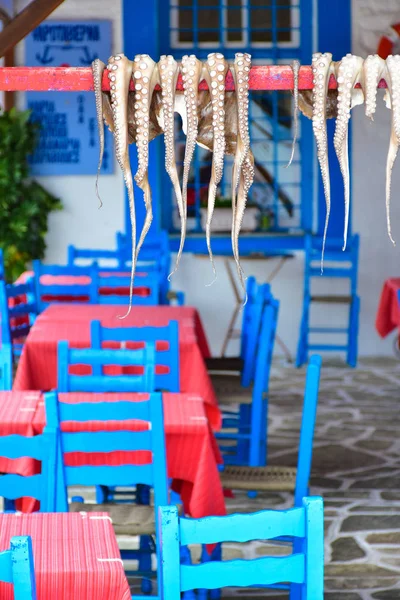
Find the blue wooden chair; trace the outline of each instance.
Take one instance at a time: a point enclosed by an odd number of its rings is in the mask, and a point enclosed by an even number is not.
[[[0,349],[0,391],[8,391],[12,389],[13,369],[13,364],[12,349],[11,344],[2,342]]]
[[[307,370],[298,454],[297,468],[271,465],[258,467],[248,466],[226,466],[221,473],[221,481],[224,488],[229,489],[241,489],[253,493],[261,491],[288,491],[294,493],[294,506],[300,506],[303,497],[308,496],[308,488],[312,462],[312,451],[317,409],[321,364],[321,357],[315,354],[310,360]]]
[[[141,327],[119,328],[109,328],[103,327],[99,321],[91,321],[91,348],[100,348],[104,347],[104,343],[111,342],[118,342],[122,346],[129,342],[143,342],[144,344],[160,342],[167,343],[169,347],[155,350],[155,362],[156,366],[160,366],[165,373],[155,373],[155,391],[180,392],[179,351],[179,327],[177,321],[170,321],[168,325],[164,327],[155,327],[145,326]]]
[[[87,392],[154,392],[155,352],[154,345],[148,343],[144,349],[136,350],[92,349],[76,349],[70,348],[67,341],[59,341],[58,346],[58,383],[57,388],[59,392],[70,392],[74,391]],[[120,367],[137,366],[142,368],[142,374],[133,375],[129,374],[116,375],[104,374],[103,368],[110,365]],[[75,365],[84,365],[90,367],[92,374],[73,374],[69,373],[69,367]]]
[[[109,512],[116,534],[141,536],[140,550],[136,551],[128,551],[122,554],[123,558],[139,559],[140,572],[148,575],[151,570],[151,556],[152,546],[149,536],[155,534],[155,513],[160,505],[168,504],[166,461],[162,397],[159,393],[151,393],[148,400],[137,402],[97,402],[68,404],[58,401],[56,392],[51,392],[45,395],[46,418],[48,424],[57,428],[60,433],[60,450],[58,454],[57,483],[57,511],[90,512]],[[132,486],[142,484],[153,487],[154,492],[154,506],[135,504],[82,504],[83,498],[76,498],[68,505],[67,486]],[[63,457],[65,453],[108,453],[118,451],[142,451],[149,451],[151,461],[147,464],[125,464],[116,466],[100,465],[66,466]],[[73,422],[110,421],[138,420],[152,425],[144,431],[121,430],[115,431],[78,432],[70,433],[62,431],[62,423]],[[147,579],[143,590],[150,591]],[[157,565],[161,564],[157,546]]]
[[[206,364],[211,378],[217,380],[222,376],[230,375],[235,377],[235,384],[248,387],[254,379],[255,359],[256,348],[260,330],[262,312],[265,305],[272,297],[269,284],[258,284],[253,276],[247,279],[246,289],[247,301],[243,308],[242,326],[240,336],[240,355],[236,357],[213,357],[206,359]]]
[[[279,307],[279,302],[271,298],[268,304],[264,304],[261,310],[261,327],[257,333],[257,343],[254,343],[254,358],[255,363],[254,376],[254,383],[251,389],[236,385],[232,377],[226,377],[212,378],[217,397],[221,405],[238,405],[236,410],[226,407],[222,409],[223,417],[222,432],[215,435],[220,442],[220,448],[223,454],[225,464],[261,466],[266,464],[267,450],[268,400],[268,389]]]
[[[30,536],[15,536],[11,538],[10,549],[0,552],[0,581],[13,584],[13,594],[14,600],[36,600],[36,585],[34,569],[34,561],[32,547],[32,541]]]
[[[96,303],[101,304],[128,305],[129,299],[129,295],[124,295],[118,294],[118,290],[122,288],[129,290],[131,281],[130,275],[125,276],[115,275],[101,275],[96,268],[96,273],[92,276],[93,293],[96,297]],[[160,292],[160,275],[155,272],[144,276],[136,277],[134,284],[136,288],[147,288],[149,291],[148,295],[143,296],[139,295],[133,295],[132,302],[133,305],[148,305],[153,306],[159,304]],[[100,294],[100,288],[107,288],[107,294]]]
[[[342,240],[328,240],[324,257],[324,270],[321,274],[321,262],[322,240],[308,234],[305,238],[305,264],[303,310],[297,352],[296,363],[298,367],[307,362],[310,351],[346,352],[346,359],[349,366],[355,367],[357,363],[358,345],[358,332],[360,305],[360,299],[357,293],[357,286],[359,247],[359,235],[353,235],[348,241],[345,252],[341,250]],[[343,327],[333,327],[328,317],[326,326],[314,326],[311,322],[311,308],[316,304],[323,304],[332,308],[336,305],[348,306],[347,326]],[[322,277],[338,280],[348,280],[350,291],[346,294],[317,294],[312,291],[312,281]],[[338,343],[338,335],[345,338],[345,343]],[[326,314],[330,315],[327,309]]]
[[[96,299],[95,288],[92,284],[93,273],[97,271],[94,266],[76,266],[44,265],[38,260],[33,261],[34,279],[39,312],[41,312],[52,303],[57,302],[80,302],[95,303]],[[58,283],[46,284],[42,277],[48,275],[56,277],[71,276],[75,277],[79,276],[88,278],[87,283],[75,284],[77,283]]]
[[[305,497],[300,506],[284,511],[266,510],[250,514],[236,514],[227,516],[198,519],[179,517],[175,506],[160,507],[158,523],[161,550],[161,577],[162,599],[167,600],[180,600],[182,591],[184,598],[195,598],[193,590],[198,590],[198,597],[207,598],[206,590],[218,590],[225,587],[269,587],[290,590],[290,600],[323,600],[324,553],[323,504],[322,497]],[[273,540],[284,536],[294,540],[293,551],[289,556],[270,556],[249,560],[240,559],[211,561],[197,565],[183,563],[181,559],[181,548],[193,544],[211,544],[225,542],[238,542],[243,543],[254,540]]]
[[[11,345],[13,357],[19,357],[21,354],[24,340],[27,336],[35,320],[38,313],[38,304],[36,296],[36,289],[32,279],[28,279],[26,283],[18,284],[7,284],[3,281],[0,281],[0,299],[1,321],[2,341]]]
[[[0,478],[0,496],[4,498],[5,511],[13,511],[15,506],[15,500],[25,497],[33,498],[40,502],[40,512],[54,512],[56,501],[55,487],[56,481],[57,435],[57,428],[48,425],[42,434],[29,437],[18,435],[0,436],[0,456],[7,459],[30,458],[41,462],[41,473],[25,476],[12,473],[3,474]]]

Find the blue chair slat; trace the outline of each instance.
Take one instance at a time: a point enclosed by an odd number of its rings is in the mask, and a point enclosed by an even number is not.
[[[93,274],[97,271],[94,265],[86,267],[70,265],[66,266],[54,265],[44,265],[38,260],[33,261],[34,279],[36,294],[39,310],[40,313],[52,303],[57,302],[64,302],[63,297],[68,297],[68,302],[82,302],[81,297],[86,297],[85,302],[94,303],[96,300],[92,283]],[[60,283],[45,284],[42,278],[46,275],[50,275],[55,277],[70,276],[77,276],[88,277],[88,284]],[[52,296],[51,302],[43,299],[46,296]]]
[[[168,325],[164,327],[152,327],[148,326],[129,328],[109,328],[103,327],[99,321],[91,321],[91,346],[94,348],[100,348],[104,342],[141,342],[154,344],[158,341],[164,342],[168,342],[168,350],[155,350],[155,361],[156,365],[161,365],[168,368],[168,373],[155,373],[155,389],[176,392],[180,392],[179,343],[179,326],[177,321],[170,321]]]
[[[93,452],[102,452],[105,443],[109,452],[120,451],[131,451],[140,450],[149,446],[151,435],[149,431],[138,432],[133,439],[130,431],[119,431],[117,432],[97,432],[65,433],[63,437],[63,444],[64,452],[79,452],[82,447],[90,445]]]
[[[0,581],[13,584],[13,594],[14,600],[37,600],[34,567],[34,562],[32,548],[32,542],[30,536],[15,536],[11,538],[10,549],[0,553]]]
[[[264,284],[259,286],[256,285],[252,290],[251,304],[245,316],[246,322],[243,327],[242,334],[245,338],[245,342],[243,345],[243,353],[241,356],[243,360],[243,366],[241,382],[243,387],[248,387],[253,381],[255,376],[255,372],[257,345],[260,334],[260,330],[262,325],[262,317],[264,308],[268,302],[272,301],[272,296],[269,284]]]
[[[67,485],[72,485],[93,486],[97,485],[114,486],[132,486],[133,482],[150,486],[153,484],[153,468],[149,465],[120,465],[118,466],[103,466],[100,471],[97,466],[65,467],[65,480]],[[103,452],[105,451],[103,445]]]
[[[70,349],[67,341],[60,341],[58,345],[58,391],[63,392],[75,391],[98,392],[150,392],[154,390],[155,352],[153,344],[147,344],[145,349],[139,350],[84,349]],[[143,374],[133,375],[107,375],[102,373],[102,367],[111,366],[143,366]],[[86,375],[74,375],[69,373],[70,365],[89,365],[96,374]]]
[[[281,511],[268,510],[247,515],[238,514],[204,519],[190,519],[179,517],[176,507],[161,507],[159,513],[159,538],[161,542],[161,573],[162,597],[166,600],[178,600],[183,592],[191,590],[218,589],[225,587],[276,587],[290,589],[290,597],[311,600],[323,600],[323,503],[320,497],[303,498],[302,507]],[[286,536],[296,539],[292,554],[284,557],[266,557],[250,560],[242,560],[212,561],[198,565],[184,564],[181,560],[181,548],[193,544],[202,544],[230,542],[245,542],[262,539],[274,539]]]

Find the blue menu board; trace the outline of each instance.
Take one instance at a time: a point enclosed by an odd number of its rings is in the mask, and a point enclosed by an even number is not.
[[[91,175],[97,172],[99,149],[94,92],[26,92],[27,107],[32,110],[32,120],[40,122],[41,126],[40,138],[37,149],[31,160],[32,173],[36,175]],[[44,22],[27,36],[25,42],[26,66],[77,67],[89,67],[95,58],[101,58],[105,63],[111,53],[111,21],[53,21],[49,20]],[[113,173],[114,165],[111,133],[106,129],[104,158],[101,172],[105,174]]]

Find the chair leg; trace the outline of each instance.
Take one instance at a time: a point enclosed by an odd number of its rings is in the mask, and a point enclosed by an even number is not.
[[[145,535],[140,536],[140,544],[139,567],[139,572],[150,572],[152,567],[151,561],[152,553],[152,549],[151,536]],[[141,589],[144,594],[150,594],[152,590],[152,583],[150,579],[143,576],[141,584]]]
[[[191,565],[192,563],[190,551],[188,547],[186,546],[180,546],[180,560],[181,564]],[[196,595],[194,591],[195,590],[188,590],[182,594],[182,598],[185,600],[196,600]]]

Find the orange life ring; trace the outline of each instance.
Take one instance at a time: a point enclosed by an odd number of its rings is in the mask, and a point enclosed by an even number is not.
[[[381,58],[386,59],[389,55],[394,54],[400,54],[400,22],[390,26],[385,33],[380,39],[377,52]]]

